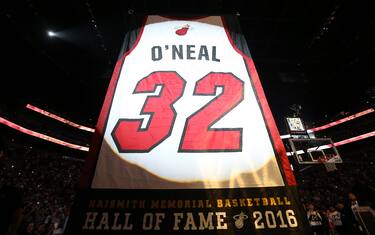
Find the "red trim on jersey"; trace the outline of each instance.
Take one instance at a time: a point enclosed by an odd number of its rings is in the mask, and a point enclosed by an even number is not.
[[[168,19],[179,20],[184,20],[188,21],[197,20],[208,17],[209,16],[200,16],[184,17],[173,16],[167,15],[158,15],[160,16]]]
[[[114,97],[114,93],[116,89],[117,83],[119,79],[122,67],[126,57],[132,52],[139,42],[143,32],[147,18],[146,16],[143,22],[139,33],[136,40],[130,49],[125,53],[121,57],[116,63],[106,94],[104,102],[97,122],[96,129],[91,142],[90,148],[81,177],[79,184],[79,189],[89,188],[91,185],[98,158],[99,153],[102,143],[104,136],[104,132],[106,125],[110,108]]]
[[[263,89],[257,72],[254,63],[252,59],[245,55],[242,51],[237,48],[232,39],[228,31],[228,29],[224,19],[221,17],[224,27],[225,31],[230,42],[235,51],[241,55],[245,60],[250,73],[250,78],[253,82],[254,87],[263,113],[264,118],[273,142],[274,148],[280,160],[285,174],[285,178],[287,185],[292,186],[296,186],[296,181],[292,170],[291,170],[289,161],[286,152],[276,125],[270,109]]]

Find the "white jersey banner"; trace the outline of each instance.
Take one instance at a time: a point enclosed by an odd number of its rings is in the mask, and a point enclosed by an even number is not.
[[[123,48],[113,74],[102,109],[81,181],[81,190],[77,196],[66,234],[112,234],[125,232],[129,234],[277,234],[306,234],[307,221],[298,204],[295,180],[253,62],[243,36],[240,31],[235,17],[210,16],[197,18],[177,18],[161,16],[146,16],[141,26],[131,27],[131,31],[125,37]]]
[[[167,19],[159,16],[149,16],[139,40],[124,60],[117,83],[109,113],[92,185],[93,188],[218,188],[283,186],[284,184],[276,159],[276,155],[249,72],[243,57],[233,47],[220,17],[208,17],[192,21]]]

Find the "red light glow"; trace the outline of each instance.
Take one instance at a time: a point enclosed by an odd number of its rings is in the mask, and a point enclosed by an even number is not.
[[[375,111],[373,108],[371,108],[355,114],[341,119],[324,125],[310,129],[307,130],[308,134],[309,133],[320,131],[337,125],[343,123],[357,118],[373,112]],[[286,139],[291,137],[291,135],[287,134],[285,135],[280,135],[281,139]]]
[[[337,125],[354,119],[365,115],[370,113],[374,112],[374,109],[372,108],[366,110],[355,114],[341,119],[327,124],[319,127],[317,127],[310,129],[311,131],[315,132],[323,130]]]
[[[33,131],[29,129],[23,127],[5,119],[1,117],[0,118],[0,123],[1,123],[9,127],[17,130],[21,132],[38,138],[54,143],[71,148],[83,151],[87,151],[90,149],[87,147],[78,145],[63,141],[59,139],[51,137],[41,133]]]
[[[343,140],[333,143],[334,146],[336,147],[340,146],[354,142],[371,137],[375,136],[375,131],[371,131],[373,132],[366,133],[358,136],[353,137]],[[319,150],[328,149],[328,148],[332,148],[332,144],[328,144],[329,145],[323,145],[319,147]],[[294,153],[290,152],[287,152],[287,156],[290,156]],[[298,150],[297,153],[303,153],[303,151],[302,150]],[[311,150],[313,149],[318,150],[314,147],[307,150]]]

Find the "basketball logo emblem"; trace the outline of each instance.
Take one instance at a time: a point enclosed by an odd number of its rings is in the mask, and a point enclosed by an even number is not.
[[[188,30],[189,30],[190,26],[191,25],[187,24],[183,26],[175,31],[176,34],[180,36],[182,36],[186,35]]]
[[[235,224],[236,228],[240,229],[243,228],[244,224],[244,220],[248,219],[248,216],[242,212],[241,213],[234,216],[233,217],[234,221],[235,219]]]

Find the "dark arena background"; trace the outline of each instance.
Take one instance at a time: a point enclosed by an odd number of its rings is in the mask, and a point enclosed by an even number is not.
[[[347,234],[375,234],[375,213],[374,209],[375,187],[375,44],[375,18],[371,2],[363,1],[240,1],[236,0],[178,1],[108,1],[90,0],[68,1],[25,1],[3,1],[0,10],[1,29],[0,128],[0,235],[31,234],[41,235],[76,234]],[[148,22],[142,20],[147,18],[189,21],[190,25],[176,25],[174,37],[181,38],[200,29],[194,23],[209,16],[221,23],[214,26],[227,33],[232,45],[243,56],[251,82],[245,83],[235,76],[219,75],[212,69],[206,77],[213,76],[237,82],[247,93],[252,87],[263,122],[274,157],[271,173],[263,173],[258,181],[247,176],[239,182],[225,186],[216,180],[221,176],[208,170],[203,186],[185,181],[156,181],[176,177],[164,169],[153,180],[151,172],[126,171],[129,176],[129,184],[119,180],[103,179],[108,168],[116,172],[115,167],[102,166],[105,152],[116,148],[129,169],[134,165],[125,160],[141,153],[146,155],[152,151],[123,146],[118,140],[129,138],[125,134],[111,133],[117,145],[105,142],[101,119],[110,97],[112,84],[119,70],[126,72],[128,67],[118,66],[123,54],[130,55],[131,47],[147,36],[148,31],[143,32],[144,38],[139,39]],[[185,154],[207,156],[226,154],[230,157],[247,150],[247,145],[263,145],[252,139],[248,142],[244,126],[243,141],[237,149],[219,148],[199,150],[185,146],[185,139],[181,139],[176,156]],[[207,61],[224,63],[226,54],[220,54],[220,47],[195,47]],[[248,98],[242,96],[243,104],[229,108],[227,125],[237,120],[229,114],[245,106]],[[153,61],[161,60],[161,47],[154,46]],[[194,39],[209,38],[212,43],[219,41],[219,37],[201,34]],[[132,66],[147,69],[146,59],[141,58]],[[249,111],[238,115],[249,123],[254,122]],[[137,103],[136,92],[133,85],[131,99],[123,104]],[[148,112],[142,114],[148,116],[149,125],[157,116]],[[147,38],[152,44],[165,35]],[[231,86],[226,83],[219,85],[223,92],[216,97],[224,97],[224,86]],[[221,128],[220,131],[239,131],[239,128]],[[189,99],[186,91],[178,102]],[[186,138],[189,127],[186,123],[183,134]],[[181,119],[178,112],[174,132]],[[197,67],[187,67],[187,72],[195,71]],[[187,76],[180,75],[180,81],[188,80]],[[212,127],[210,123],[206,132],[214,132]],[[139,181],[142,176],[151,182]],[[107,110],[109,119],[114,111]],[[160,96],[148,96],[149,101]],[[101,135],[103,146],[97,141]],[[123,119],[130,122],[138,119]],[[237,68],[243,64],[232,64]],[[135,109],[140,113],[141,106]],[[174,139],[173,135],[164,138]],[[150,74],[147,78],[157,77]]]

